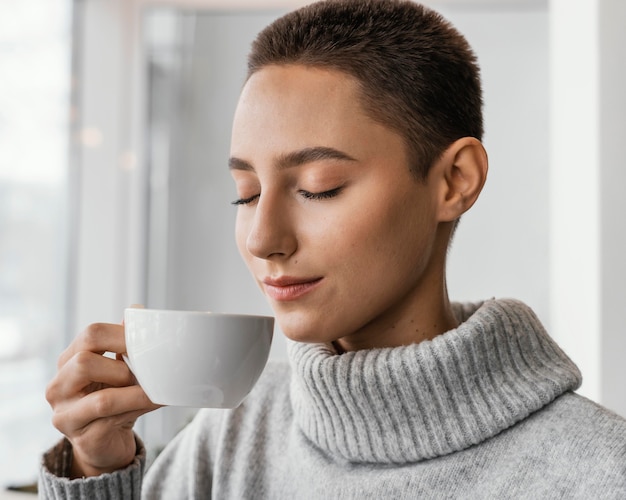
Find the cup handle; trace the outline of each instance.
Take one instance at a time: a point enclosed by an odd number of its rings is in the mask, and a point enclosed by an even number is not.
[[[136,377],[136,375],[134,371],[131,363],[127,355],[127,353],[122,353],[121,357],[135,377]],[[128,308],[135,309],[143,309],[146,307],[142,304],[133,304],[128,307]],[[122,325],[126,324],[125,323],[124,319],[122,319]]]

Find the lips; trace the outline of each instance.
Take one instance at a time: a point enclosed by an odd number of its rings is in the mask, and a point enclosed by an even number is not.
[[[266,278],[262,280],[263,286],[266,293],[271,299],[278,301],[292,301],[300,298],[314,290],[321,282],[322,278],[318,277],[314,278],[302,278],[283,276],[276,278]]]

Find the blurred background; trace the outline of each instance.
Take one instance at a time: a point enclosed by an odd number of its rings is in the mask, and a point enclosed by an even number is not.
[[[284,12],[307,2],[292,0],[0,0],[0,487],[35,481],[41,453],[61,436],[52,428],[44,391],[62,349],[90,322],[120,322],[124,307],[139,303],[152,307],[266,314],[270,311],[239,258],[233,239],[235,209],[229,203],[236,197],[227,168],[231,119],[245,73],[245,56],[255,33]],[[626,338],[621,320],[626,280],[626,200],[620,187],[626,185],[621,149],[626,134],[626,3],[619,0],[435,0],[423,2],[439,10],[464,33],[479,56],[485,92],[485,144],[490,156],[490,175],[484,194],[459,227],[449,258],[449,287],[452,300],[480,300],[492,297],[516,297],[531,305],[554,337],[581,368],[585,380],[581,393],[626,416]],[[154,454],[178,431],[194,410],[163,409],[139,420],[138,430]],[[278,330],[271,357],[284,359],[284,344]]]

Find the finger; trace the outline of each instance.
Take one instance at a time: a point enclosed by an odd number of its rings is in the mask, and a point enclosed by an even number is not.
[[[123,415],[131,413],[137,417],[160,407],[151,402],[139,385],[119,388],[108,388],[93,392],[84,397],[67,403],[57,408],[53,416],[53,425],[64,434],[69,437],[81,433],[88,426],[94,422],[103,419],[119,418],[124,419]]]
[[[120,387],[133,385],[137,383],[135,377],[124,362],[105,357],[89,351],[81,351],[77,353],[60,368],[57,374],[48,385],[46,392],[46,397],[51,406],[68,399],[73,399],[107,386]]]
[[[61,367],[78,352],[83,351],[89,351],[101,354],[107,352],[122,353],[126,351],[124,329],[123,325],[102,323],[95,323],[88,326],[84,331],[80,333],[68,347],[60,356],[58,362],[58,367]]]

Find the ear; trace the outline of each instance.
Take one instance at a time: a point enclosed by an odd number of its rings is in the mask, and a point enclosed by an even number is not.
[[[462,214],[469,210],[478,198],[486,180],[488,169],[488,158],[485,149],[480,141],[472,137],[464,137],[456,141],[448,147],[434,165],[429,174],[435,177],[432,181],[436,182],[438,186],[437,192],[438,216],[440,222],[450,222],[459,219]]]

